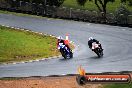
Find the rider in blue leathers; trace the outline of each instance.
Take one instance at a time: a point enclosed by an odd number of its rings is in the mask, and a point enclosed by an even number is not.
[[[62,40],[64,39],[60,36],[59,35],[57,43],[57,47],[60,51],[62,54],[62,55],[65,54],[61,51],[64,51],[64,48],[61,48],[60,45],[62,46],[66,46],[67,50],[68,48],[71,53],[71,50],[69,46],[69,44],[68,46],[65,42],[65,40]]]

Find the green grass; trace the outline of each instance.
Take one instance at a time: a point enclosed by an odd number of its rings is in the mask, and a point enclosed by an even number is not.
[[[132,83],[130,84],[106,84],[102,87],[105,88],[132,88]]]
[[[19,13],[7,11],[0,10],[0,13],[7,14],[9,14],[19,16],[27,16],[39,18],[43,18],[45,17],[34,15],[22,13]]]
[[[4,27],[0,26],[0,63],[5,62],[20,61],[39,58],[46,57],[54,56],[55,55],[59,55],[58,51],[56,49],[56,38],[51,37],[49,36],[41,35],[28,31],[17,30]]]
[[[65,6],[70,8],[71,6],[71,8],[80,9],[86,9],[91,11],[96,10],[94,11],[98,11],[98,9],[96,5],[95,6],[94,2],[91,2],[88,0],[84,6],[79,6],[76,1],[77,0],[65,0],[62,6]],[[121,3],[120,0],[115,0],[115,2],[114,3],[110,2],[108,3],[107,7],[107,11],[110,12],[115,12],[115,11],[119,6],[120,8]],[[129,4],[126,4],[126,8],[130,11],[132,12],[132,5],[131,7],[129,6],[127,5]]]

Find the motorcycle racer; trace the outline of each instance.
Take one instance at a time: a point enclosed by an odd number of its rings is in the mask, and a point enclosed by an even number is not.
[[[57,47],[59,51],[60,49],[60,53],[61,51],[62,53],[61,48],[59,44],[66,46],[69,50],[69,51],[73,52],[72,51],[69,46],[70,45],[66,44],[65,40],[60,36],[59,35],[57,42]]]
[[[101,43],[97,40],[91,37],[89,37],[88,41],[88,45],[91,50],[92,48],[92,43],[95,42],[98,44],[99,44],[99,46],[103,52],[103,49]],[[92,51],[93,51],[93,50],[92,49]]]

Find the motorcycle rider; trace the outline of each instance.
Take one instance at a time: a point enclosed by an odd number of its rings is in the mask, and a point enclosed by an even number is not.
[[[60,49],[59,43],[62,43],[62,45],[65,45],[63,38],[60,36],[59,35],[57,42],[57,48]]]
[[[63,46],[64,44],[71,52],[71,50],[68,44],[65,43],[65,39],[64,41],[63,38],[60,36],[59,35],[57,42],[57,47],[60,51],[61,52],[62,52],[60,47],[59,45],[61,42]]]
[[[101,43],[97,40],[91,37],[89,37],[88,41],[88,45],[91,50],[92,48],[92,43],[95,42],[98,44],[99,44],[99,46],[103,52],[103,49]],[[92,49],[92,51],[93,51],[93,50]]]

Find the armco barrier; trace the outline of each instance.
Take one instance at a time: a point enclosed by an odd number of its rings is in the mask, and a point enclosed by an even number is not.
[[[40,3],[40,4],[35,3],[31,3],[22,1],[12,0],[0,0],[0,8],[1,10],[5,10],[17,12],[32,14],[37,15],[52,17],[57,18],[55,17],[60,18],[67,19],[78,20],[91,22],[100,23],[114,24],[121,25],[131,26],[132,28],[132,11],[129,15],[119,14],[117,17],[115,14],[111,13],[107,13],[106,16],[107,17],[104,17],[104,13],[102,11],[101,13],[96,11],[91,11],[78,9],[63,7],[58,7],[54,6],[44,5]]]

